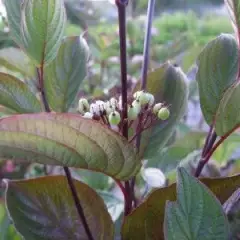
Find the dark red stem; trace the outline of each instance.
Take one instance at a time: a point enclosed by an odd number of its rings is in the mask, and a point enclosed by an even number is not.
[[[149,52],[151,40],[151,36],[152,24],[154,14],[155,4],[155,0],[149,0],[148,5],[147,20],[145,37],[144,44],[144,50],[143,54],[144,58],[142,69],[141,80],[141,88],[142,90],[146,90],[147,82],[147,77],[149,62]],[[137,149],[140,150],[141,140],[141,133],[137,135],[136,144]],[[133,179],[131,184],[134,192],[135,179]],[[143,119],[142,118],[144,117],[140,116],[139,119],[140,123]]]
[[[126,4],[122,3],[121,0],[116,0],[116,4],[118,9],[119,27],[120,47],[120,51],[121,73],[121,85],[122,107],[122,112],[121,121],[123,125],[122,126],[122,134],[127,140],[128,138],[128,120],[127,122],[128,114],[128,108],[127,101],[128,103],[127,94],[127,57],[126,36]],[[132,197],[131,190],[129,181],[125,181],[125,190],[126,194],[125,203],[125,216],[129,214],[131,212],[132,208]]]
[[[240,125],[237,125],[235,128],[230,131],[220,138],[218,142],[211,148],[207,154],[206,152],[206,154],[199,163],[195,173],[195,177],[199,177],[204,167],[208,162],[213,154],[222,143],[237,129],[240,127]]]
[[[68,183],[69,186],[72,194],[75,205],[79,215],[84,228],[86,233],[89,240],[94,240],[93,236],[91,232],[88,224],[82,207],[79,200],[76,189],[74,185],[74,183],[72,179],[71,173],[68,167],[64,167],[64,171],[66,175]]]
[[[83,209],[80,203],[74,183],[72,178],[71,173],[68,167],[64,167],[64,171],[67,178],[68,183],[76,208],[77,211],[81,221],[84,227],[86,233],[89,240],[94,240],[93,236],[91,232],[85,217]],[[40,65],[42,66],[38,69],[37,69],[39,84],[39,89],[41,93],[42,99],[44,106],[46,112],[50,113],[51,111],[48,102],[46,98],[44,86],[44,73],[43,64]]]

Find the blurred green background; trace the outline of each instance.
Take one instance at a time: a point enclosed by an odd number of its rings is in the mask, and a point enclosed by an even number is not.
[[[222,0],[157,0],[152,32],[151,58],[150,67],[155,68],[165,61],[169,60],[180,65],[188,75],[190,92],[188,110],[182,122],[177,126],[175,135],[164,149],[160,151],[156,158],[148,161],[147,166],[161,169],[171,183],[175,178],[175,168],[179,163],[194,171],[196,162],[199,158],[202,145],[208,129],[200,110],[197,86],[195,81],[196,67],[195,63],[198,55],[206,43],[223,33],[233,33],[233,29]],[[91,98],[100,98],[108,95],[119,86],[119,55],[117,13],[115,6],[110,1],[72,0],[65,0],[68,20],[65,36],[84,34],[89,44],[91,52],[91,60],[89,64],[89,73],[83,84],[80,92],[81,96],[86,95]],[[141,69],[144,38],[144,30],[148,0],[131,0],[128,9],[127,27],[128,39],[128,67],[129,79],[134,82],[139,78]],[[212,160],[205,169],[203,175],[208,177],[227,176],[240,171],[240,158],[239,149],[240,137],[237,132],[225,142],[214,155]],[[80,170],[74,172],[74,177],[79,178],[97,190],[105,201],[111,214],[116,222],[116,228],[119,232],[119,221],[123,207],[123,202],[111,180],[101,174]],[[32,78],[32,74],[25,74],[22,67],[14,68],[12,64],[20,66],[24,62],[21,56],[16,56],[11,49],[16,46],[10,37],[4,5],[0,4],[1,15],[0,30],[0,67],[1,71],[7,72],[18,76],[26,81]],[[0,178],[29,178],[44,175],[46,170],[40,165],[36,164],[26,165],[12,163],[11,161],[5,162],[0,162]],[[0,188],[0,240],[16,240],[20,238],[11,225],[4,206],[3,188]],[[138,179],[139,186],[138,193],[144,193],[146,186],[140,175]],[[55,175],[61,173],[61,169],[57,168],[47,170]],[[6,115],[6,110],[0,106],[0,116]],[[239,219],[233,229],[240,229]]]

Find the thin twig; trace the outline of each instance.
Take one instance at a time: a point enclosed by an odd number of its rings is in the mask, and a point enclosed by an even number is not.
[[[207,154],[208,154],[208,153],[212,148],[217,138],[217,135],[215,131],[213,131],[210,138],[209,139],[205,149],[202,154],[202,158],[203,157]]]
[[[125,189],[123,185],[119,180],[115,179],[114,179],[117,184],[121,190],[123,194],[125,201],[127,200],[127,194]]]
[[[143,63],[141,77],[141,90],[146,90],[147,81],[147,77],[149,62],[149,51],[151,43],[151,37],[152,23],[154,14],[155,4],[155,0],[149,0],[148,4],[147,19],[146,30],[144,44],[144,50],[143,54],[144,58]],[[136,146],[138,150],[140,148],[141,138],[141,134],[139,134],[136,140]],[[142,121],[142,117],[140,115],[139,121]]]
[[[66,175],[69,187],[71,191],[76,208],[79,216],[89,240],[94,240],[93,235],[92,235],[86,220],[86,218],[84,214],[83,209],[80,203],[74,183],[72,178],[71,173],[68,167],[63,167]],[[42,99],[44,106],[46,112],[50,113],[51,111],[48,102],[46,98],[44,86],[44,73],[43,64],[41,64],[41,66],[37,71],[39,83],[39,89],[41,93]]]
[[[135,194],[132,195],[132,196],[134,207],[135,208],[137,208],[138,204],[138,200],[135,195]],[[136,178],[133,178],[131,182],[131,185],[132,193],[134,193],[134,189],[136,180]]]
[[[145,37],[144,46],[144,51],[143,55],[144,57],[142,69],[141,78],[141,88],[142,90],[146,90],[147,80],[147,75],[149,63],[149,52],[151,40],[151,36],[152,24],[154,14],[155,4],[155,0],[149,0],[148,5],[147,20]],[[140,149],[141,141],[141,134],[142,133],[138,134],[136,141],[136,146],[139,152]],[[135,180],[133,177],[132,181],[132,185],[134,191],[134,189]],[[142,116],[140,116],[138,121],[142,121]]]
[[[199,163],[195,173],[195,177],[199,177],[204,167],[208,162],[210,159],[212,155],[223,142],[237,129],[240,127],[240,125],[237,125],[236,127],[227,133],[219,139],[219,140],[211,149],[206,155]]]
[[[141,89],[144,90],[146,89],[147,80],[147,76],[149,61],[149,52],[151,40],[151,36],[152,24],[154,14],[155,4],[155,0],[149,0],[148,4],[147,21],[145,37],[144,46],[144,52],[143,54],[144,58],[141,77]]]
[[[122,131],[122,135],[126,138],[128,138],[128,123],[123,121],[128,118],[127,105],[127,56],[126,37],[126,5],[119,2],[117,2],[118,11],[119,19],[119,27],[120,45],[120,49],[121,69],[121,85],[122,105],[122,116],[121,116],[123,124]]]
[[[121,85],[122,107],[122,113],[121,120],[122,124],[121,129],[122,134],[127,140],[128,138],[128,121],[124,121],[129,118],[128,117],[128,110],[127,101],[128,103],[127,94],[127,57],[126,36],[126,6],[128,2],[129,1],[116,0],[116,5],[118,9],[119,28],[120,46],[120,51],[121,73]],[[125,210],[124,212],[125,216],[129,214],[130,213],[132,209],[132,205],[131,190],[129,181],[126,181],[125,184],[126,197],[125,202]]]
[[[49,106],[48,102],[46,98],[44,86],[44,78],[43,74],[44,74],[43,64],[40,65],[42,66],[38,69],[37,70],[38,77],[39,81],[39,88],[41,95],[43,104],[46,112],[51,112],[51,110]]]
[[[202,156],[204,156],[204,152],[206,151],[206,148],[210,138],[211,138],[212,133],[213,129],[213,123],[210,127],[209,132],[208,130],[208,134],[205,140],[204,146],[202,150]]]
[[[94,240],[93,236],[91,232],[88,224],[82,207],[79,200],[76,189],[74,185],[70,171],[68,167],[64,167],[64,171],[66,175],[68,183],[69,186],[73,197],[74,202],[81,220],[86,233],[89,240]]]

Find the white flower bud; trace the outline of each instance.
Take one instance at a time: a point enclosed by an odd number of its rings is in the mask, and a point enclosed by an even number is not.
[[[104,106],[107,115],[108,115],[112,112],[115,111],[115,107],[112,107],[110,103],[110,101],[106,101],[108,102],[105,102],[105,108]]]
[[[146,97],[147,95],[148,102],[147,102],[149,106],[152,106],[154,103],[155,99],[153,95],[149,93],[146,93]]]
[[[140,100],[135,100],[132,102],[132,106],[135,108],[136,108],[137,113],[139,114],[141,110],[141,105],[139,101]]]
[[[164,106],[163,103],[158,103],[154,105],[153,109],[153,113],[156,115],[157,115],[160,109]]]
[[[110,101],[109,101],[112,107],[117,108],[118,107],[118,103],[117,99],[113,98],[111,98]]]
[[[94,103],[93,102],[90,106],[90,113],[94,114],[98,116],[100,116],[100,110],[98,104]]]
[[[135,99],[138,99],[139,97],[143,92],[144,91],[138,91],[134,93],[133,96]]]
[[[118,107],[121,111],[122,109],[122,97],[120,95],[118,103]]]
[[[99,108],[99,111],[103,112],[105,109],[105,107],[106,103],[100,100],[96,101],[95,104],[97,104]]]
[[[83,114],[88,111],[89,111],[89,104],[87,100],[88,99],[82,98],[79,100],[78,109],[78,111],[82,114]]]

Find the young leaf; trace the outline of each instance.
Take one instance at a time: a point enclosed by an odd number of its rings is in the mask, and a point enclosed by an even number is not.
[[[16,78],[10,75],[4,73],[0,73],[0,104],[13,110],[14,110],[19,113],[32,113],[41,112],[41,105],[37,98],[34,95],[28,88],[27,85]]]
[[[228,34],[221,34],[221,35],[209,43],[207,45],[202,52],[199,57],[198,62],[198,66],[197,79],[199,88],[200,100],[201,108],[205,119],[208,124],[212,124],[214,119],[222,97],[225,91],[236,81],[238,72],[238,48],[237,43],[235,39],[232,35]]]
[[[159,68],[152,72],[148,76],[147,87],[147,91],[153,94],[156,102],[164,102],[169,105],[170,117],[165,121],[160,122],[153,127],[150,131],[146,131],[142,135],[142,152],[146,148],[144,155],[145,158],[150,158],[154,157],[157,153],[157,151],[164,147],[164,146],[171,136],[175,128],[176,124],[183,116],[185,112],[186,108],[188,95],[188,91],[186,83],[186,78],[185,74],[181,70],[181,69],[170,64],[166,63]]]
[[[7,186],[6,193],[6,200],[7,208],[16,228],[23,237],[27,240],[58,239],[58,240],[75,239],[88,239],[77,211],[68,185],[67,180],[64,176],[50,176],[30,180],[12,181],[6,181]],[[113,223],[101,197],[92,189],[87,185],[78,181],[74,180],[74,183],[82,206],[90,229],[94,239],[111,240],[113,239]]]
[[[139,170],[141,166],[140,160],[136,154],[134,147],[124,138],[115,132],[98,122],[84,118],[76,114],[39,113],[41,114],[32,114],[16,115],[12,117],[8,117],[0,120],[0,158],[15,159],[21,159],[34,162],[80,168],[88,169],[102,172],[117,179],[126,180],[134,176]]]
[[[177,195],[177,202],[167,202],[165,210],[164,231],[165,239],[172,240],[179,239],[183,239],[199,240],[203,239],[208,240],[226,240],[229,236],[229,226],[227,220],[220,203],[210,191],[208,188],[201,183],[195,178],[188,174],[184,168],[179,168],[178,172]]]
[[[79,87],[82,81],[86,75],[86,66],[88,58],[88,47],[86,41],[81,37],[69,37],[64,39],[58,53],[57,57],[46,67],[44,71],[45,87],[47,99],[51,108],[55,111],[60,112],[66,112],[72,103],[78,93]]]
[[[142,236],[148,236],[150,240],[155,240],[164,239],[163,232],[163,227],[165,211],[165,205],[167,201],[176,201],[176,184],[173,184],[168,187],[155,190],[150,194],[144,202],[129,215],[125,219],[124,224],[122,230],[122,236],[124,240],[133,239],[146,239]],[[216,196],[221,203],[224,203],[240,185],[240,175],[224,178],[205,179],[200,179]]]
[[[17,48],[9,47],[11,48],[5,48],[0,50],[0,63],[2,67],[6,68],[6,70],[13,72],[19,73],[24,77],[30,78],[34,78],[36,74],[36,69],[28,57],[24,52]]]
[[[11,35],[15,42],[20,46],[22,45],[21,30],[21,6],[23,2],[23,0],[4,0],[4,3],[6,8],[8,20],[8,22],[10,29]]]
[[[215,125],[216,133],[220,136],[222,136],[232,130],[240,124],[240,107],[239,103],[240,95],[240,84],[238,83],[234,85],[226,91],[220,103],[216,116],[216,127]]]
[[[23,3],[22,12],[21,37],[22,35],[23,46],[28,55],[33,59],[35,64],[39,67],[40,66],[49,64],[56,56],[61,43],[64,32],[64,28],[66,19],[65,12],[64,4],[63,0],[25,0]]]

